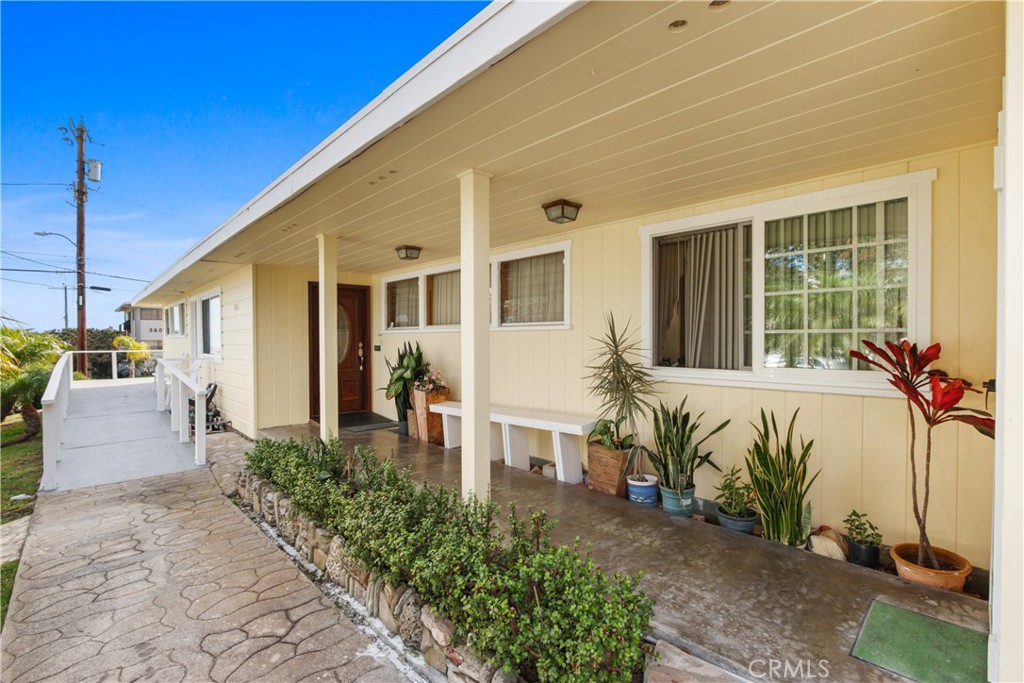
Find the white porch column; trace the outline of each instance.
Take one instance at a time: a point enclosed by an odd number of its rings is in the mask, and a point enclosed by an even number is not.
[[[462,493],[465,498],[474,493],[480,498],[489,497],[490,461],[490,343],[489,298],[490,176],[474,169],[460,174],[461,208],[461,376],[462,428]]]
[[[318,299],[319,323],[319,393],[320,415],[320,438],[325,440],[337,434],[338,424],[337,321],[337,252],[336,237],[329,235],[321,234],[317,236],[318,242],[318,266],[319,270]]]
[[[1024,641],[1024,593],[1020,574],[1024,556],[1020,524],[1024,516],[1024,467],[1021,455],[1024,451],[1024,326],[1021,315],[1024,308],[1024,234],[1024,196],[1024,61],[1024,5],[1019,2],[1006,2],[1006,68],[1003,82],[1004,96],[995,166],[996,189],[998,194],[998,259],[996,409],[995,414],[996,430],[991,573],[990,578],[990,626],[988,676],[990,681],[1024,681],[1024,655],[1020,644]]]

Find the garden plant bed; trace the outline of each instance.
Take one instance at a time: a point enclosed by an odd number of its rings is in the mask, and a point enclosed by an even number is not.
[[[257,519],[262,519],[302,562],[307,562],[381,623],[388,636],[402,639],[398,648],[420,651],[424,663],[449,680],[466,683],[525,680],[633,681],[634,673],[641,674],[646,651],[642,648],[653,603],[637,588],[637,578],[604,576],[591,560],[573,547],[552,545],[546,536],[551,525],[541,512],[522,519],[510,508],[507,521],[499,518],[497,504],[463,500],[452,490],[416,485],[389,461],[379,461],[367,448],[344,455],[338,441],[323,445],[259,441],[247,457],[252,470],[240,473],[234,492]],[[308,510],[315,509],[334,531],[316,523]],[[274,476],[277,485],[256,473]],[[473,633],[473,648],[465,641]],[[428,603],[420,594],[434,595]]]

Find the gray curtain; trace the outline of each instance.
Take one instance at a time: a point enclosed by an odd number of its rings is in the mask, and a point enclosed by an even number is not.
[[[743,264],[738,225],[724,228],[680,235],[661,240],[658,245],[657,305],[659,340],[658,362],[696,368],[737,369],[743,367],[744,332],[742,278]]]

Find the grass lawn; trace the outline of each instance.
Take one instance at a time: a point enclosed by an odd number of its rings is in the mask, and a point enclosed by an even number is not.
[[[9,601],[13,587],[18,566],[18,561],[10,561],[0,565],[0,630],[5,620]]]
[[[34,496],[37,492],[42,473],[42,432],[28,441],[3,448],[0,455],[0,523],[4,524],[31,514],[36,500],[11,502],[10,497],[20,494],[28,494]],[[0,439],[5,441],[23,434],[24,426],[20,415],[11,415],[0,426]]]

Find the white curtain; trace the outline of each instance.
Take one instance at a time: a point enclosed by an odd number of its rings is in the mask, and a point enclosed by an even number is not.
[[[564,252],[558,252],[501,263],[501,323],[560,323],[564,321]]]
[[[431,290],[430,307],[430,318],[428,323],[432,325],[459,325],[461,320],[460,271],[451,271],[430,276]]]

